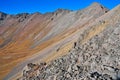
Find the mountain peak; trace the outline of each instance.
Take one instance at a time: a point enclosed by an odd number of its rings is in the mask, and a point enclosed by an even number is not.
[[[90,7],[92,8],[96,8],[107,9],[106,7],[101,4],[97,2],[95,2],[91,4]]]
[[[14,18],[26,18],[31,14],[27,13],[21,13],[14,15]]]
[[[101,4],[97,2],[95,2],[91,4],[88,8],[88,9],[92,10],[90,9],[95,9],[96,11],[100,11],[104,13],[106,13],[110,10],[108,9],[104,6]]]
[[[0,11],[0,20],[4,20],[7,16],[7,14],[3,12]]]
[[[70,10],[65,9],[59,8],[55,11],[57,12],[68,11],[72,11]]]
[[[60,13],[65,12],[63,13],[68,13],[72,10],[62,9],[61,8],[57,9],[54,13]]]
[[[1,11],[0,10],[0,14],[7,14],[5,13]]]
[[[92,5],[99,6],[101,6],[101,4],[97,2],[93,2]]]

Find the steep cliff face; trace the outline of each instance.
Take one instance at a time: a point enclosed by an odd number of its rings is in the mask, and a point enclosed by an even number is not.
[[[7,79],[14,78],[19,75],[19,71],[21,74],[22,70],[26,65],[27,64],[33,62],[45,61],[47,63],[69,53],[70,49],[71,51],[73,47],[73,45],[82,45],[90,39],[101,32],[109,25],[113,25],[117,21],[115,20],[109,20],[114,17],[115,14],[115,17],[117,13],[114,13],[118,10],[110,11],[101,5],[97,3],[93,3],[93,4],[86,8],[81,10],[75,11],[66,10],[62,9],[59,9],[54,12],[44,14],[36,13],[31,14],[25,13],[23,13],[15,15],[11,15],[0,13],[0,58],[0,76],[1,80],[7,73],[8,75],[4,78]],[[119,19],[119,16],[114,19]],[[79,37],[79,42],[78,40]]]
[[[17,79],[33,80],[31,79],[40,80],[119,80],[120,78],[120,30],[120,6],[119,4],[117,7],[107,13],[95,20],[95,22],[91,24],[89,24],[89,26],[84,28],[80,34],[79,37],[78,41],[74,43],[73,47],[69,52],[67,55],[60,57],[57,59],[53,60],[49,63],[45,64],[47,63],[40,62],[36,64],[34,63],[29,63],[23,70],[22,76]]]

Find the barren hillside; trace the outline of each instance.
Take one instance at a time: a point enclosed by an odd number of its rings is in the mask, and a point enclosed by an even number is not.
[[[88,77],[90,72],[99,71],[97,74],[101,74],[104,70],[100,70],[101,68],[96,67],[101,65],[111,66],[120,69],[119,66],[118,59],[114,64],[115,59],[119,58],[118,54],[119,48],[119,41],[115,40],[119,40],[119,36],[120,6],[118,6],[110,11],[106,8],[98,3],[94,3],[84,9],[76,11],[72,11],[63,9],[59,9],[54,12],[42,14],[37,12],[32,14],[26,13],[22,13],[15,15],[11,15],[1,12],[0,13],[0,68],[0,79],[4,79],[6,80],[10,79],[13,80],[18,78],[23,80],[24,79],[30,80],[30,78],[33,79],[40,80],[38,79],[49,80],[60,80],[59,76],[63,76],[66,75],[70,77],[71,76],[65,73],[72,73],[70,68],[69,72],[68,69],[69,67],[73,67],[73,65],[77,65],[81,66],[85,68],[89,66],[88,71],[83,71],[81,75],[85,75],[81,77],[86,78]],[[22,75],[28,71],[28,70],[26,65],[29,64],[28,66],[33,66],[29,71],[32,70],[28,75],[30,77]],[[74,72],[76,70],[74,70],[72,75],[76,74],[77,76],[78,77],[73,77],[68,79],[69,80],[74,80],[75,78],[78,80],[80,79],[80,76]],[[109,54],[109,49],[115,49],[116,52],[113,54],[110,52]],[[46,66],[46,70],[44,68],[42,72],[40,72],[41,68],[38,68],[42,66]],[[106,58],[111,60],[111,59],[114,55],[113,62],[105,60]],[[105,62],[103,63],[101,60],[102,57]],[[46,63],[40,65],[41,62],[45,62]],[[66,71],[61,72],[62,68]],[[36,70],[32,69],[36,66]],[[50,70],[53,69],[53,72],[48,70]],[[98,62],[96,62],[96,59],[98,59]],[[67,79],[63,77],[63,80]],[[110,73],[109,75],[113,78]],[[115,33],[117,35],[114,35],[114,31]],[[105,50],[103,49],[105,46]],[[106,57],[103,56],[108,56]],[[87,72],[88,74],[85,73]],[[45,77],[42,76],[47,76]]]
[[[25,68],[24,68],[22,73],[22,77],[17,78],[20,79],[24,79],[33,80],[31,79],[40,80],[120,80],[120,38],[120,31],[119,33],[120,25],[120,5],[117,6],[117,7],[105,14],[95,20],[95,21],[84,28],[79,35],[79,37],[78,41],[74,43],[73,47],[68,53],[68,54],[58,58],[59,59],[52,60],[52,61],[48,63],[44,62],[36,63],[28,63]]]

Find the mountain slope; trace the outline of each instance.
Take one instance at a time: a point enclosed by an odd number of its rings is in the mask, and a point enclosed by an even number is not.
[[[95,20],[95,22],[90,24],[82,30],[81,34],[79,35],[79,39],[74,46],[70,51],[69,54],[66,55],[54,60],[47,64],[45,63],[40,63],[36,64],[30,63],[23,69],[22,77],[19,77],[19,79],[36,79],[50,80],[79,80],[83,79],[88,80],[119,80],[120,78],[120,61],[119,63],[120,57],[120,39],[119,41],[120,35],[120,31],[119,33],[120,25],[120,5],[117,6],[117,7],[107,13]]]
[[[10,15],[4,18],[0,24],[0,57],[1,55],[0,62],[0,78],[2,78],[7,74],[9,75],[5,78],[7,79],[17,74],[27,63],[31,62],[44,61],[48,62],[57,58],[68,53],[71,49],[73,46],[74,42],[75,42],[78,40],[79,36],[82,32],[87,32],[84,30],[90,26],[88,25],[90,25],[94,24],[94,20],[95,21],[100,17],[108,12],[108,9],[104,8],[104,7],[97,3],[93,3],[93,4],[86,8],[82,10],[76,11],[71,11],[67,10],[59,9],[57,11],[50,13],[43,14],[37,13],[31,14],[25,13],[14,15]],[[21,62],[23,62],[17,66],[16,65]],[[89,39],[88,37],[87,41]],[[10,73],[10,74],[7,73],[11,72]],[[10,70],[13,69],[12,71]]]

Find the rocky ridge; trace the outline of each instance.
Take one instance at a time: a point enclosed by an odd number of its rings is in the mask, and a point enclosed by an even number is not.
[[[74,11],[63,9],[59,9],[54,12],[50,12],[43,14],[37,12],[32,14],[26,13],[22,13],[14,15],[10,15],[5,13],[0,12],[0,40],[0,79],[9,80],[16,80],[16,78],[22,80],[78,80],[86,80],[84,79],[91,80],[114,80],[119,79],[120,72],[119,53],[119,39],[120,11],[120,7],[119,5],[115,8],[110,11],[99,3],[94,3],[83,10]]]
[[[119,80],[120,78],[120,36],[120,31],[119,33],[120,27],[120,5],[117,6],[117,7],[110,11],[106,14],[97,19],[95,24],[94,22],[89,28],[87,27],[86,26],[85,31],[81,32],[79,39],[77,42],[75,42],[73,47],[69,52],[68,54],[52,61],[49,63],[41,62],[36,64],[34,63],[29,63],[23,70],[22,77],[18,78],[18,80]],[[92,33],[88,32],[87,33],[88,29],[92,29],[93,30],[95,35],[91,37],[86,39],[86,36],[90,35]],[[101,28],[105,27],[100,33],[95,33],[96,28],[98,32],[99,28]]]
[[[54,12],[51,12],[43,14],[37,12],[32,14],[24,13],[17,14],[15,15],[11,15],[7,14],[7,17],[3,20],[2,21],[0,25],[0,71],[0,79],[4,79],[2,78],[5,77],[4,80],[8,79],[12,77],[16,77],[15,75],[19,73],[21,73],[21,71],[25,66],[27,63],[34,62],[42,60],[48,62],[66,54],[71,50],[72,46],[77,39],[79,38],[79,34],[83,31],[84,31],[85,27],[87,27],[96,20],[96,19],[109,12],[110,11],[98,3],[94,3],[84,9],[76,11],[72,11],[63,9],[59,9]],[[53,56],[55,57],[50,57]]]

